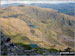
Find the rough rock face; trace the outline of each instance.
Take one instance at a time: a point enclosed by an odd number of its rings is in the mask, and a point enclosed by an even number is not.
[[[24,55],[25,53],[24,52],[24,48],[20,46],[16,46],[15,44],[11,42],[11,39],[7,37],[1,32],[0,36],[2,37],[0,37],[1,41],[1,55],[5,55],[9,56],[14,55],[22,55],[20,54]]]

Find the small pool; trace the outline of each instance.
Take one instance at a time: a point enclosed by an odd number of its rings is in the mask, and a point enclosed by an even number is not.
[[[30,44],[30,46],[34,48],[38,48],[38,45],[36,44]]]
[[[28,25],[32,28],[35,28],[35,25]]]

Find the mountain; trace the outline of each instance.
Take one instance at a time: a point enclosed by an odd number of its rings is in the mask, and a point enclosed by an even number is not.
[[[13,6],[25,5],[26,5],[28,4],[16,3],[13,3],[9,4],[4,4],[0,6],[0,8],[3,8]]]
[[[75,9],[74,11],[75,3],[64,3],[54,4],[42,3],[35,3],[27,4],[17,3],[13,3],[11,4],[4,4],[0,6],[1,8],[13,6],[18,6],[23,5],[21,6],[28,5],[37,6],[43,8],[51,8],[57,10],[59,12],[69,15],[74,16],[74,13]]]
[[[74,16],[70,16],[62,13],[60,13],[56,10],[47,8],[43,8],[32,6],[13,6],[11,7],[5,8],[1,8],[0,11],[0,16],[1,26],[0,30],[7,36],[10,37],[13,43],[17,43],[30,44],[36,44],[40,47],[49,49],[50,48],[54,48],[59,50],[63,50],[68,47],[73,48],[71,49],[75,49],[74,46],[74,41],[75,43],[74,38],[74,27],[75,21]]]
[[[63,13],[74,16],[74,13],[75,9],[74,11],[75,3],[62,3],[56,4],[52,4],[40,3],[33,3],[30,5],[35,6],[37,6],[43,8],[51,8],[56,10],[62,13]]]

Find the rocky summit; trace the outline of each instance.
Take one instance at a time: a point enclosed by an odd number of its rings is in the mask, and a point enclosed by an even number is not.
[[[13,43],[11,42],[11,38],[6,37],[1,31],[1,38],[0,36],[1,42],[1,55],[8,55],[6,56],[18,55],[24,54],[23,49],[24,51],[24,48],[19,46],[17,46]]]

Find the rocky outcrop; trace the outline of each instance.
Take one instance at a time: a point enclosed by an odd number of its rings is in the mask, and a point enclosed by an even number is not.
[[[20,46],[16,46],[15,44],[11,42],[11,38],[10,38],[6,36],[1,32],[0,36],[2,37],[0,37],[1,41],[1,52],[0,50],[1,54],[1,55],[5,55],[10,56],[15,55],[15,56],[19,55],[23,54],[21,55],[26,54],[24,52],[24,48]]]

